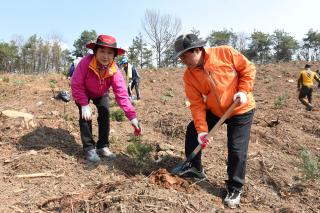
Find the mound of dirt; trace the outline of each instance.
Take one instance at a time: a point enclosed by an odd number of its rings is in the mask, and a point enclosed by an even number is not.
[[[163,168],[158,169],[160,170],[151,173],[149,177],[149,183],[169,189],[172,188],[178,191],[184,191],[189,192],[190,188],[189,189],[190,183],[191,182],[186,181],[186,180],[179,177],[180,176],[173,175]]]

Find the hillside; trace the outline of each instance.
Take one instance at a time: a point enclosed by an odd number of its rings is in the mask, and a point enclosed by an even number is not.
[[[225,194],[226,166],[226,127],[222,126],[214,136],[214,141],[203,153],[203,163],[209,179],[198,182],[176,178],[174,184],[168,184],[166,179],[150,179],[161,175],[159,169],[164,168],[169,170],[184,159],[184,135],[187,124],[192,120],[186,103],[182,79],[183,69],[149,70],[142,70],[141,91],[142,100],[134,103],[143,129],[142,142],[153,145],[152,159],[143,167],[137,166],[126,152],[126,148],[130,143],[130,137],[133,130],[129,122],[111,122],[111,149],[115,151],[118,157],[115,161],[104,160],[97,165],[89,164],[84,160],[78,126],[78,110],[74,102],[65,103],[53,98],[53,91],[70,90],[68,82],[62,75],[54,74],[32,76],[28,75],[4,74],[0,75],[0,111],[9,109],[34,114],[36,126],[27,128],[25,124],[16,119],[13,120],[0,115],[0,146],[1,150],[0,161],[0,212],[320,212],[320,181],[301,181],[302,174],[297,167],[303,162],[300,154],[303,147],[308,149],[315,155],[320,156],[320,112],[316,110],[308,113],[297,99],[296,82],[298,71],[304,67],[304,63],[291,63],[257,66],[257,73],[254,91],[257,107],[251,134],[246,181],[241,208],[234,210],[225,209],[222,200]],[[313,94],[315,107],[320,108],[320,89],[315,89]],[[18,175],[45,173],[38,177],[22,177]],[[96,112],[94,113],[94,131],[97,136]],[[112,111],[118,107],[112,104]],[[313,66],[319,69],[320,63]]]

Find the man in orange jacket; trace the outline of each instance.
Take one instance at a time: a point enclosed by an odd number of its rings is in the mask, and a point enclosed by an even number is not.
[[[227,194],[224,200],[227,205],[231,208],[237,207],[240,202],[240,197],[244,182],[249,139],[252,121],[254,113],[255,103],[252,93],[254,80],[256,71],[255,66],[242,54],[229,46],[223,46],[211,48],[204,48],[206,42],[200,39],[194,34],[186,34],[178,37],[174,43],[176,55],[187,67],[184,73],[185,93],[191,104],[190,107],[193,119],[189,124],[187,128],[185,143],[185,153],[188,157],[196,147],[201,144],[203,148],[210,142],[207,138],[208,132],[218,121],[235,99],[240,98],[240,104],[235,108],[230,117],[224,122],[227,124],[228,150],[228,156],[227,171],[228,175],[227,186]],[[201,162],[201,151],[191,162],[190,166],[184,170],[180,172],[180,175],[194,176],[200,178],[206,178]]]

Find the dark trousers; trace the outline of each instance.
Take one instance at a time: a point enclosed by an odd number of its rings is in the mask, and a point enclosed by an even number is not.
[[[228,178],[227,182],[228,190],[235,189],[240,191],[244,183],[249,140],[254,110],[252,110],[243,114],[234,116],[226,120],[225,122],[227,125],[227,134],[228,140],[227,144],[228,150],[228,157],[227,168]],[[185,150],[186,156],[189,156],[192,152],[198,145],[197,136],[197,132],[194,125],[193,121],[188,124],[185,141]],[[206,114],[206,119],[209,129],[212,129],[214,125],[218,122],[219,118],[211,113],[209,110]],[[202,169],[201,158],[201,150],[190,163],[198,169]]]
[[[139,83],[139,79],[134,79],[132,80],[131,80],[128,86],[128,93],[130,97],[132,96],[132,92],[133,88],[135,88],[137,99],[140,99]]]
[[[80,116],[79,117],[80,133],[84,151],[87,151],[96,148],[98,149],[109,146],[109,142],[108,140],[109,136],[110,124],[110,118],[109,105],[108,96],[107,94],[97,99],[92,99],[94,105],[96,106],[98,113],[97,122],[98,120],[98,140],[96,144],[93,138],[92,133],[92,121],[85,121],[82,117],[81,106],[77,104],[79,111]]]
[[[300,102],[306,106],[309,106],[310,103],[311,105],[312,101],[312,95],[313,89],[312,87],[302,86],[300,90],[299,96],[299,100],[302,101]],[[306,97],[307,97],[309,104],[303,99]]]

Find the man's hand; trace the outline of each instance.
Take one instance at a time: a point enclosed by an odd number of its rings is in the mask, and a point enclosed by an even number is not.
[[[247,95],[243,92],[240,92],[236,93],[233,97],[233,101],[235,101],[238,97],[240,100],[240,104],[244,104],[247,103]]]
[[[209,143],[210,142],[208,138],[207,140],[207,137],[208,133],[206,132],[200,132],[198,135],[198,142],[202,147],[203,149],[206,148],[206,147]]]
[[[135,118],[130,121],[132,125],[134,128],[134,135],[136,136],[140,136],[141,132],[141,128],[139,123],[137,119],[138,118]]]
[[[83,119],[87,121],[90,121],[92,118],[92,114],[91,109],[89,105],[85,105],[87,106],[81,106],[82,118]]]

